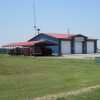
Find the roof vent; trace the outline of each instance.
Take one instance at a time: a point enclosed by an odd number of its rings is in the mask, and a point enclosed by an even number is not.
[[[39,35],[40,32],[40,29],[37,29]]]

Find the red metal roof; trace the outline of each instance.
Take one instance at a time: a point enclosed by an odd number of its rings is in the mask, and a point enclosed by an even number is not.
[[[77,35],[79,34],[64,34],[52,33],[45,33],[46,35],[56,38],[63,39],[67,39]]]
[[[12,43],[1,46],[4,47],[9,47],[22,46],[34,46],[35,44],[40,45],[48,45],[48,46],[52,45],[56,45],[58,44],[51,41],[43,40],[39,40],[41,41],[35,41],[23,42]]]
[[[1,46],[3,47],[7,47],[20,46],[32,46],[38,43],[44,42],[48,42],[46,41],[30,41],[26,42],[21,42],[13,43]],[[60,39],[69,39],[73,37],[79,35],[77,34],[64,34],[50,33],[43,33],[45,34],[52,37]],[[91,40],[96,40],[98,39],[91,38],[89,37],[86,39]],[[51,42],[49,41],[48,41],[49,43]]]
[[[2,46],[3,47],[8,47],[21,46],[32,46],[37,43],[41,42],[43,41],[31,41],[29,42],[20,42],[7,44]]]
[[[99,40],[94,38],[95,37],[88,36],[88,38],[86,39],[91,40]]]
[[[47,35],[55,38],[58,38],[58,39],[69,39],[73,37],[79,35],[79,34],[58,34],[58,33],[43,33]],[[90,37],[91,36],[87,37],[88,40],[98,40],[92,37]],[[81,34],[80,34],[81,35]]]

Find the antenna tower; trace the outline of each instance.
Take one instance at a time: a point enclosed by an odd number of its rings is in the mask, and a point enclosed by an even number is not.
[[[33,1],[33,7],[34,19],[34,31],[36,36],[36,27],[37,29],[36,22],[36,15],[35,4],[34,0]]]

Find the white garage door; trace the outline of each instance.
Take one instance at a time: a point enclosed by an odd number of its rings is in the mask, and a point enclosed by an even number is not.
[[[90,41],[88,41],[87,44],[87,53],[90,54],[90,53],[94,53],[94,42]]]
[[[75,54],[82,54],[82,42],[75,42]]]
[[[63,55],[67,54],[71,54],[71,42],[69,41],[61,41],[61,52]]]

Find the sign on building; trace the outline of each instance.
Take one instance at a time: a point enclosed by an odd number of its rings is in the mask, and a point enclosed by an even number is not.
[[[82,37],[75,37],[75,41],[84,41],[84,38]]]

